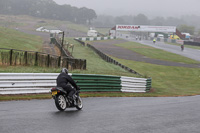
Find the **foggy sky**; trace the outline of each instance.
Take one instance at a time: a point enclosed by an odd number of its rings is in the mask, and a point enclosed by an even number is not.
[[[58,4],[68,4],[72,6],[81,7],[85,7],[96,10],[97,15],[103,14],[106,15],[120,16],[123,15],[137,15],[138,13],[142,13],[150,17],[162,16],[164,17],[173,16],[173,17],[177,16],[179,17],[183,15],[196,15],[200,16],[200,7],[199,9],[200,4],[200,0],[53,0]]]

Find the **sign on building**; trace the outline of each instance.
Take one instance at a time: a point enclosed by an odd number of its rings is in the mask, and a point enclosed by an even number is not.
[[[170,26],[153,26],[137,25],[116,25],[116,30],[119,31],[134,31],[149,32],[172,32],[172,33],[176,32],[176,27]]]

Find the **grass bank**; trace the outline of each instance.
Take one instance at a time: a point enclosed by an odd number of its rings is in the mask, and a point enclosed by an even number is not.
[[[115,58],[114,59],[127,66],[137,71],[142,74],[150,76],[152,79],[152,88],[154,88],[154,92],[151,93],[156,96],[174,96],[199,95],[200,93],[200,68],[191,68],[179,67],[167,66],[157,65],[146,63],[139,62],[121,59]],[[145,93],[144,96],[146,95]]]
[[[74,45],[73,53],[72,53],[75,58],[84,59],[88,60],[87,61],[87,70],[68,70],[72,73],[94,74],[115,75],[122,76],[129,76],[133,77],[137,76],[126,71],[120,67],[106,62],[102,59],[94,52],[89,48],[84,46],[83,46],[72,38],[66,38],[66,40]],[[29,66],[0,66],[0,72],[19,73],[55,73],[60,72],[60,68],[52,68]],[[67,49],[71,52],[72,52],[72,49],[71,48]],[[25,44],[23,43],[25,46],[26,44],[25,42]],[[68,47],[66,46],[65,46],[66,48]],[[20,41],[20,38],[19,39]]]
[[[42,51],[42,49],[43,41],[41,37],[27,34],[20,32],[16,30],[5,28],[4,27],[0,27],[0,48],[7,48],[14,49],[34,51]]]
[[[137,75],[130,73],[118,66],[106,62],[101,58],[92,50],[89,48],[85,46],[83,46],[72,38],[67,38],[67,41],[75,45],[74,46],[74,47],[72,55],[76,58],[82,59],[86,59],[87,61],[87,70],[83,71],[78,70],[74,70],[73,72],[78,73],[95,74],[115,75],[122,76],[127,76],[136,77]],[[68,49],[71,53],[72,49],[69,48]],[[65,47],[67,47],[66,45]]]

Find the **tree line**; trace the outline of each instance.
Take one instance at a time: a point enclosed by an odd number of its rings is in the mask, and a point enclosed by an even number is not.
[[[64,4],[66,5],[60,5],[56,4],[53,0],[0,0],[0,12],[1,14],[12,15],[29,15],[31,16],[45,18],[50,19],[63,20],[70,21],[75,23],[84,24],[90,24],[93,19],[97,18],[96,12],[92,9],[89,9],[84,7],[80,8],[74,7],[70,5]]]

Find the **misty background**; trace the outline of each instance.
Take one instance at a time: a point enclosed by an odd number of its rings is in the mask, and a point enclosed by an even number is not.
[[[200,34],[200,23],[199,25],[200,19],[200,8],[199,10],[200,1],[198,0],[142,0],[125,0],[121,1],[111,0],[54,0],[56,3],[61,5],[66,4],[70,4],[71,6],[75,6],[80,8],[85,7],[95,10],[97,17],[93,22],[94,26],[110,27],[116,24],[129,24],[152,25],[165,26],[163,25],[170,26],[177,26],[181,31],[185,32]]]
[[[168,26],[175,26],[182,32],[188,32],[193,35],[193,34],[200,35],[200,8],[199,10],[200,0],[167,0],[163,1],[159,0],[138,0],[140,1],[132,0],[125,0],[121,1],[111,0],[108,1],[102,0],[54,0],[6,0],[0,0],[0,14],[11,15],[27,15],[36,17],[40,18],[44,18],[56,20],[69,21],[73,23],[85,25],[89,27],[96,27],[113,28],[116,24],[139,25],[145,25]]]
[[[198,0],[121,0],[123,1],[115,0],[54,0],[56,3],[61,4],[69,4],[73,6],[79,7],[85,7],[90,8],[95,10],[98,15],[104,14],[107,15],[117,16],[128,15],[136,15],[141,13],[147,15],[147,16],[152,18],[153,17],[160,16],[167,17],[171,16],[172,17],[179,17],[183,15],[196,15],[200,14],[200,8],[199,10],[200,1]]]

